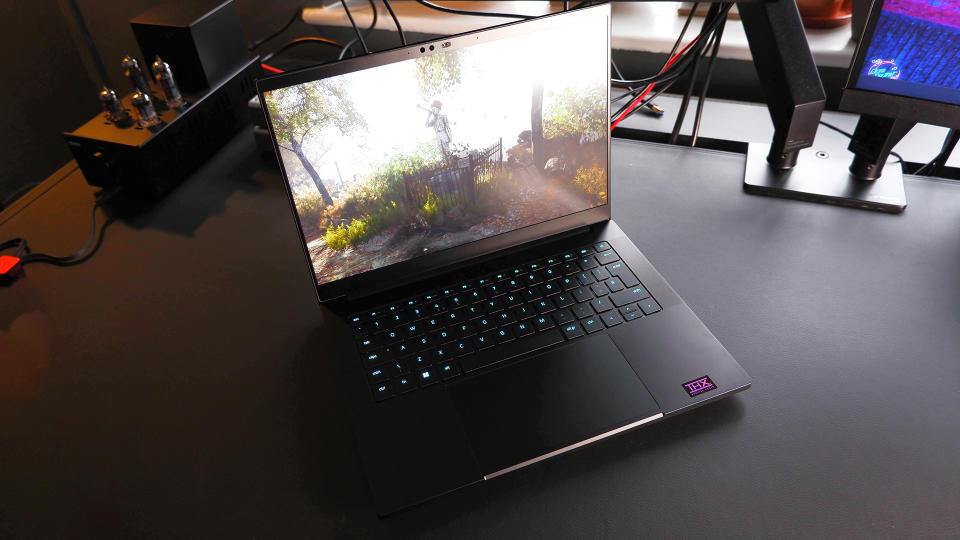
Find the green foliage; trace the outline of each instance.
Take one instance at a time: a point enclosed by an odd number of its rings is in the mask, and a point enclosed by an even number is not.
[[[415,58],[415,68],[419,93],[426,99],[431,99],[453,88],[461,83],[461,63],[462,57],[460,51],[451,51]]]
[[[606,200],[607,195],[606,190],[607,188],[605,170],[596,166],[595,168],[579,168],[574,178],[574,184],[581,188],[585,192],[593,197],[595,205],[603,204]]]
[[[353,219],[349,225],[328,226],[324,238],[325,243],[331,248],[339,251],[343,251],[349,246],[354,247],[366,240],[370,236],[368,224],[364,221],[359,219]]]
[[[440,212],[440,201],[436,194],[431,191],[428,195],[426,201],[420,210],[420,214],[430,223],[434,223]]]
[[[544,116],[544,138],[551,138],[586,135],[599,138],[609,126],[606,116],[605,98],[606,94],[601,88],[590,88],[568,87],[558,94],[551,94],[551,99]]]
[[[301,145],[305,137],[317,126],[335,126],[343,135],[358,129],[367,130],[366,122],[356,109],[347,86],[344,81],[333,78],[292,86],[267,92],[265,96],[267,107],[278,141],[282,145],[286,144]]]

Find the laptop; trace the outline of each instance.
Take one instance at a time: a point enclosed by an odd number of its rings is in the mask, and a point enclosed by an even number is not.
[[[261,79],[257,86],[287,187],[309,273],[320,302],[337,316],[332,331],[342,335],[345,352],[318,351],[317,362],[339,362],[360,454],[378,515],[385,515],[694,408],[748,388],[752,380],[614,222],[611,213],[609,102],[610,7],[598,6],[454,36]],[[643,181],[642,169],[618,182]]]

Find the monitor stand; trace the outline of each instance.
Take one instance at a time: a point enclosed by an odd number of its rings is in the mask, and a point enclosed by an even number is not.
[[[759,143],[749,143],[744,181],[744,190],[749,193],[798,199],[900,214],[906,207],[902,168],[901,164],[889,160],[883,168],[881,176],[875,180],[864,180],[854,177],[850,172],[849,167],[855,156],[843,145],[830,146],[815,142],[813,147],[800,150],[796,166],[786,170],[777,170],[770,166],[767,161],[770,145]]]

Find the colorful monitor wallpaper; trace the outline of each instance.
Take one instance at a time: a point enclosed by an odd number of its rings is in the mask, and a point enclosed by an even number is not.
[[[588,209],[607,202],[608,59],[606,19],[575,23],[577,28],[562,27],[434,54],[266,92],[266,104],[318,283],[321,284]]]
[[[933,100],[960,103],[960,0],[885,0],[863,64],[857,86],[862,88]]]

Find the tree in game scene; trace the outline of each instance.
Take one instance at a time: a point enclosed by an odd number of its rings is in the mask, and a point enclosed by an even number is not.
[[[333,201],[317,172],[303,150],[304,143],[306,139],[319,133],[329,126],[335,127],[341,134],[346,135],[358,129],[366,130],[366,123],[361,115],[357,112],[344,82],[332,78],[269,92],[266,97],[267,106],[273,125],[278,144],[281,149],[289,151],[296,156],[313,181],[320,194],[324,204],[328,206],[333,205]]]
[[[415,61],[415,70],[418,88],[421,97],[426,101],[431,102],[430,106],[418,105],[420,109],[427,111],[427,116],[425,127],[430,127],[434,129],[438,147],[445,159],[449,160],[451,156],[450,145],[452,141],[452,133],[447,116],[441,112],[442,104],[436,97],[460,85],[462,80],[462,57],[459,51],[450,51],[433,55],[418,57]]]
[[[542,171],[547,159],[544,144],[543,121],[543,84],[542,80],[534,80],[532,87],[531,114],[531,140],[533,160],[534,165],[538,171]]]

